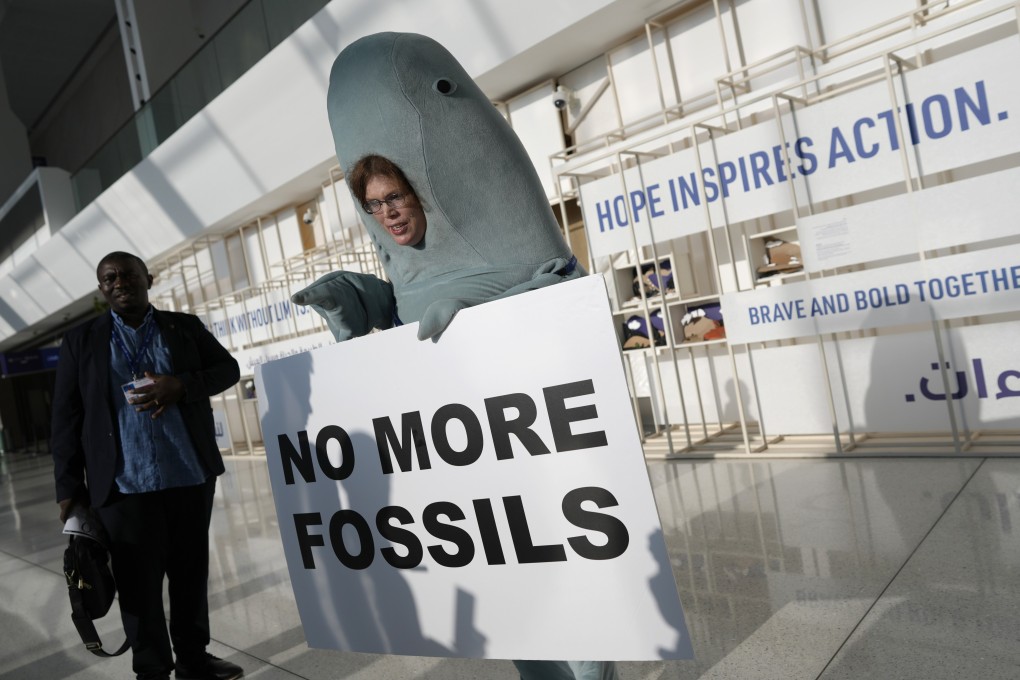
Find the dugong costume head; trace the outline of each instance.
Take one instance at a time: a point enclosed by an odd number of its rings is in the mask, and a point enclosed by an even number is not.
[[[434,303],[460,308],[582,275],[564,240],[531,160],[513,130],[451,54],[434,40],[417,34],[381,33],[359,39],[340,52],[331,71],[328,95],[328,112],[340,165],[347,171],[364,155],[382,155],[401,167],[425,209],[428,227],[423,240],[415,246],[399,246],[368,213],[361,216],[393,287],[397,314],[403,322],[421,321]]]

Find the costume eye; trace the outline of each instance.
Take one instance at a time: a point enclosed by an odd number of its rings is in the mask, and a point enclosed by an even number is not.
[[[457,87],[455,82],[447,78],[438,78],[433,85],[433,89],[438,93],[445,96],[451,95],[455,91]]]

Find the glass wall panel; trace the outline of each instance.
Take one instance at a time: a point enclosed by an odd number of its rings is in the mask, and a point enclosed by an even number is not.
[[[71,176],[76,209],[80,211],[203,108],[326,4],[328,0],[253,0],[246,5],[158,91],[136,113],[133,119],[103,146],[100,150]]]
[[[207,106],[222,90],[224,81],[221,77],[217,55],[215,40],[203,47],[171,80],[166,88],[172,90],[172,100],[174,104],[175,120],[182,124]]]
[[[0,220],[0,249],[3,259],[9,257],[12,251],[35,234],[45,223],[45,217],[39,187],[37,183],[29,187],[22,197],[16,202]]]
[[[324,6],[322,0],[261,0],[268,34],[270,49],[279,44]]]
[[[140,109],[150,118],[157,145],[163,142],[175,131],[179,128],[181,123],[175,102],[173,88],[169,87],[160,90]]]
[[[260,2],[252,2],[238,12],[230,22],[224,26],[212,42],[215,52],[223,89],[242,75],[269,52],[268,34]]]

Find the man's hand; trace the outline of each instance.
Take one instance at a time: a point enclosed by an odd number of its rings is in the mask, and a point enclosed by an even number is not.
[[[138,412],[151,410],[153,419],[160,417],[169,406],[181,400],[185,393],[184,383],[172,375],[164,375],[145,372],[145,377],[153,380],[151,384],[138,388],[133,391],[132,403]]]
[[[66,522],[76,502],[74,498],[65,499],[58,502],[59,508],[59,519],[62,524]]]

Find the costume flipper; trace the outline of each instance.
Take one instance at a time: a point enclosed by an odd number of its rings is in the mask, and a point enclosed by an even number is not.
[[[308,305],[323,317],[338,342],[365,335],[375,328],[384,329],[391,327],[394,313],[394,299],[392,285],[372,275],[342,271],[335,271],[322,276],[309,286],[294,294],[291,299],[295,304]]]

